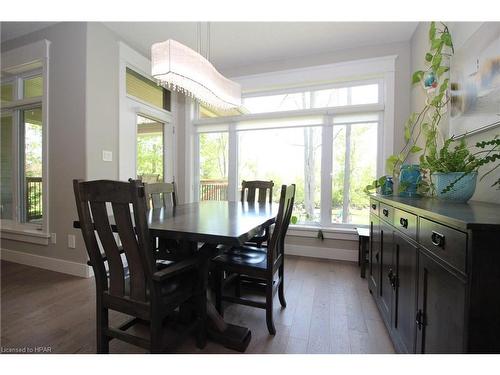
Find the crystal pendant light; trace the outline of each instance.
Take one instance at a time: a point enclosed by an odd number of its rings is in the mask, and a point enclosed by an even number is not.
[[[152,66],[152,76],[157,79],[159,84],[168,89],[180,92],[195,99],[206,106],[218,109],[226,110],[241,107],[241,88],[239,84],[228,79],[218,72],[208,59],[209,52],[207,52],[207,58],[203,57],[200,53],[172,39],[169,39],[163,42],[153,44],[151,48]],[[207,32],[209,38],[209,28]],[[207,50],[209,51],[209,42]]]

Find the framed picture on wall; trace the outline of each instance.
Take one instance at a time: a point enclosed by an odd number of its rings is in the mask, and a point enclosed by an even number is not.
[[[486,130],[500,125],[500,23],[490,23],[486,22],[455,52],[451,60],[450,75],[450,120],[449,135],[461,136]]]

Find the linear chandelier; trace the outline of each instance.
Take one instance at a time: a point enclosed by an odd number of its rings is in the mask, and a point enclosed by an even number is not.
[[[151,48],[152,64],[152,76],[156,79],[159,84],[168,89],[180,92],[195,99],[204,105],[210,107],[225,110],[233,109],[241,106],[241,86],[237,83],[228,79],[218,72],[210,62],[198,52],[172,39],[169,39],[163,42],[153,44]]]

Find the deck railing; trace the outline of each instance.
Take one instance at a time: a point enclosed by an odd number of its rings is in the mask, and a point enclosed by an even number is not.
[[[227,200],[228,182],[227,180],[200,180],[200,200],[212,200],[223,201]]]
[[[26,177],[26,194],[25,198],[26,202],[26,221],[30,222],[37,219],[41,219],[43,214],[42,207],[42,177]]]

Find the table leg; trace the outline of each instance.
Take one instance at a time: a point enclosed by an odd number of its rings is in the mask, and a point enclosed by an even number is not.
[[[226,347],[240,352],[244,352],[250,343],[251,337],[251,332],[248,328],[226,323],[221,315],[217,311],[214,305],[207,299],[207,316],[208,322],[207,329],[208,337],[212,340],[221,344]],[[205,268],[203,271],[205,289],[207,289],[208,283],[209,268],[210,264],[209,260],[217,254],[217,247],[209,244],[204,244],[199,250],[201,256],[207,257],[207,261],[203,263]]]

